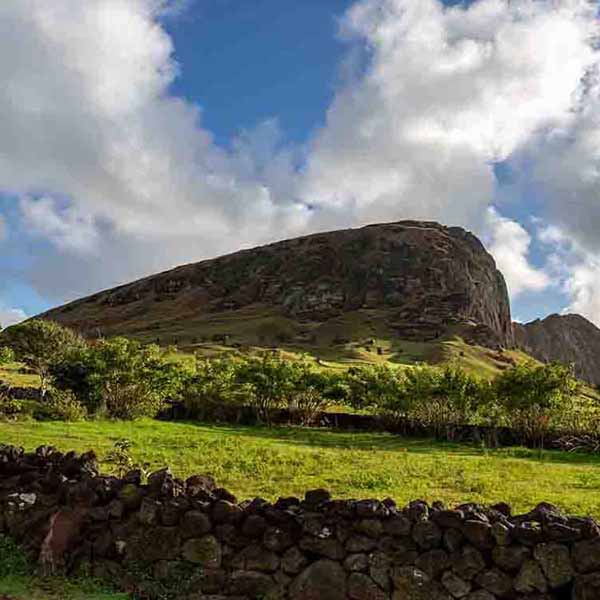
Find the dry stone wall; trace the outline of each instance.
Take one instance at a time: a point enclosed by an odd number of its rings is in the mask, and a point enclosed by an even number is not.
[[[0,530],[16,539],[39,560],[42,569],[92,572],[143,598],[205,599],[378,600],[518,600],[600,600],[600,529],[594,519],[565,516],[550,504],[541,504],[528,514],[514,515],[505,503],[486,508],[470,503],[452,509],[418,500],[401,509],[391,500],[333,500],[326,490],[308,491],[303,499],[282,497],[274,503],[258,498],[240,503],[208,476],[192,476],[184,482],[176,478],[166,469],[153,473],[143,485],[138,470],[119,478],[99,475],[94,454],[61,453],[48,446],[29,454],[11,446],[0,448]]]

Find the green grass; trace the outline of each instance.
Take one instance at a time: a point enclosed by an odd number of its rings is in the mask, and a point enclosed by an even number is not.
[[[63,450],[96,450],[102,460],[117,439],[128,438],[134,442],[133,454],[137,461],[150,463],[151,469],[169,465],[177,475],[184,477],[194,473],[209,473],[241,499],[257,496],[274,499],[278,496],[300,495],[309,488],[326,487],[338,498],[391,497],[403,504],[412,499],[442,500],[451,505],[468,501],[487,503],[509,501],[517,511],[525,511],[542,501],[552,502],[570,513],[600,516],[600,458],[549,451],[540,452],[519,448],[489,450],[468,446],[402,438],[391,434],[335,432],[315,429],[212,426],[187,423],[168,423],[144,420],[135,423],[113,422],[55,423],[24,422],[0,424],[0,442],[24,445],[28,450],[42,444],[52,444]]]
[[[81,579],[67,580],[62,577],[41,577],[34,575],[34,564],[8,537],[0,536],[0,594],[6,594],[12,597],[24,600],[127,600],[128,595],[114,593],[107,590],[96,582],[88,579]]]
[[[131,598],[129,595],[107,591],[93,581],[72,581],[59,577],[44,578],[25,575],[0,577],[0,594],[6,594],[19,600],[127,600]]]
[[[40,383],[39,377],[35,374],[27,372],[25,367],[22,363],[13,363],[5,364],[0,366],[0,381],[16,387],[39,387]]]

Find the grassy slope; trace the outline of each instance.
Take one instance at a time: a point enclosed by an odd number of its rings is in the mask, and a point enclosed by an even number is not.
[[[116,439],[129,437],[134,443],[134,456],[140,462],[148,462],[153,469],[169,464],[177,475],[186,476],[198,472],[212,473],[219,482],[241,498],[260,496],[272,499],[279,495],[299,495],[311,488],[326,487],[339,497],[394,497],[400,504],[416,498],[439,499],[451,504],[469,501],[488,503],[507,500],[519,511],[527,510],[540,501],[552,502],[570,512],[600,516],[600,458],[565,454],[554,451],[536,452],[518,448],[493,450],[407,439],[383,433],[351,433],[293,428],[261,428],[210,426],[182,423],[164,423],[148,420],[135,423],[103,422],[71,423],[0,423],[0,440],[5,443],[21,444],[30,449],[48,442],[64,450],[95,448],[103,459]]]

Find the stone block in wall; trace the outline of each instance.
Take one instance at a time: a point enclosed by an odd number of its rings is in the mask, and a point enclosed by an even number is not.
[[[321,600],[325,598],[332,600],[346,600],[346,574],[339,563],[329,560],[324,559],[313,563],[304,570],[295,578],[290,587],[289,594],[290,600]]]

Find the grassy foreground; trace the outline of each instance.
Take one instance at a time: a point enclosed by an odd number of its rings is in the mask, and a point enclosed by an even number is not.
[[[28,557],[8,538],[0,535],[0,597],[21,600],[127,600],[128,595],[110,592],[96,582],[88,579],[77,579],[68,581],[61,576],[41,578],[34,575],[34,566]]]
[[[273,499],[278,496],[300,495],[309,488],[326,487],[336,496],[349,498],[392,497],[400,504],[416,498],[443,501],[450,505],[468,501],[487,503],[507,500],[517,511],[524,511],[541,501],[553,502],[567,512],[600,517],[600,458],[549,451],[540,452],[519,448],[494,450],[422,440],[407,439],[384,433],[335,432],[315,429],[216,426],[143,420],[134,423],[93,421],[80,423],[38,422],[0,423],[0,442],[21,445],[30,450],[42,444],[52,444],[63,450],[83,451],[94,448],[103,461],[117,439],[127,438],[134,442],[133,454],[136,461],[149,463],[149,469],[170,465],[176,475],[184,477],[194,473],[209,473],[241,499],[257,496]],[[112,465],[104,463],[104,470],[109,471]]]
[[[60,578],[39,578],[27,575],[11,576],[0,577],[0,594],[5,594],[16,600],[127,600],[132,598],[127,594],[105,591],[93,582],[73,582]]]

